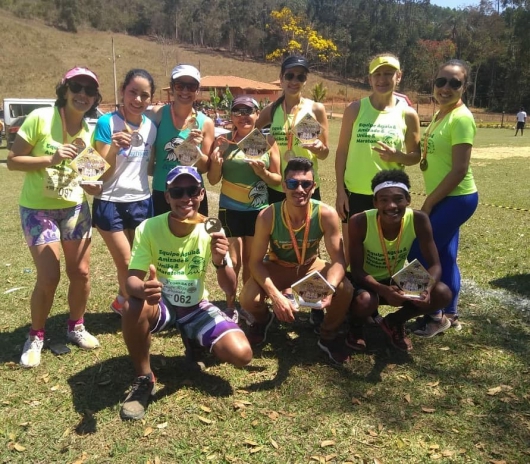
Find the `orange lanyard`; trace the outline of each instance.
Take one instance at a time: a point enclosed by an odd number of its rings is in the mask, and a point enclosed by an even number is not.
[[[63,145],[68,144],[68,135],[66,126],[65,113],[64,108],[60,108],[59,110],[62,126],[62,131]],[[86,144],[82,139],[78,137],[70,143],[75,146],[79,155],[86,147]],[[65,163],[64,159],[62,163]],[[83,122],[82,125],[83,128]]]
[[[121,108],[123,109],[123,119],[125,127],[127,133],[131,134],[134,132],[140,132],[141,128],[143,124],[143,116],[142,118],[142,122],[141,120],[139,127],[138,125],[138,129],[134,130],[131,128],[127,122],[125,108]]]
[[[176,121],[176,113],[175,115],[173,104],[171,104],[170,107],[170,111],[173,125],[177,131],[182,131],[187,129],[188,120],[191,119],[196,119],[196,113],[194,109],[192,109],[192,112],[186,118],[184,122],[183,128],[179,128]]]
[[[282,203],[282,213],[284,220],[287,224],[291,240],[297,259],[299,265],[303,265],[305,262],[305,258],[308,242],[308,238],[310,226],[310,220],[312,209],[312,203],[310,202],[307,209],[307,213],[304,228],[305,226],[302,245],[302,249],[301,254],[298,245],[298,243],[286,208],[286,202],[285,199]]]
[[[292,128],[294,127],[296,120],[297,115],[301,108],[303,102],[302,98],[299,103],[296,105],[295,110],[292,117],[292,122],[289,121],[289,116],[286,110],[286,106],[285,99],[282,103],[282,107],[284,114],[284,127],[287,126],[286,130],[287,140],[287,150],[292,150],[293,138],[293,132]]]
[[[389,273],[390,279],[394,273],[397,263],[399,255],[399,250],[400,244],[403,228],[403,217],[401,221],[399,233],[397,239],[397,245],[395,250],[395,254],[393,262],[391,267],[385,240],[382,230],[380,220],[380,216],[378,213],[377,220],[378,232],[381,246],[385,260],[386,267]]]
[[[225,143],[233,145],[237,145],[239,143],[234,141],[237,135],[237,129],[232,132],[232,136],[230,140],[222,135],[221,135],[216,139],[216,143],[219,147],[223,143]]]
[[[63,145],[66,145],[68,142],[68,135],[66,125],[65,117],[65,113],[64,108],[60,108],[59,112],[60,112],[61,121],[62,125],[62,129]]]

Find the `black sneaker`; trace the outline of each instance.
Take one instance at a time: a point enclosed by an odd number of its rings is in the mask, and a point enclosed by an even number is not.
[[[412,343],[410,339],[406,336],[405,328],[404,324],[396,324],[394,325],[390,324],[387,317],[380,319],[379,325],[387,336],[390,342],[393,346],[399,350],[404,352],[408,352],[412,350]]]
[[[149,401],[156,391],[154,374],[144,376],[140,376],[135,379],[132,385],[131,390],[127,396],[120,410],[120,417],[124,420],[138,420],[143,418]]]
[[[320,335],[320,328],[322,323],[323,323],[325,315],[324,310],[315,309],[311,309],[310,313],[309,322],[314,328],[314,332],[318,335]]]
[[[259,345],[265,343],[266,339],[267,332],[274,319],[274,312],[269,312],[268,320],[264,323],[255,322],[248,327],[247,336],[248,340],[251,345]]]
[[[361,352],[366,350],[366,343],[364,339],[363,326],[361,325],[351,325],[348,333],[346,337],[345,344],[350,348],[355,351]]]
[[[341,365],[349,360],[350,358],[346,345],[344,341],[341,337],[337,337],[331,340],[327,340],[320,338],[317,344],[325,353],[327,353],[330,359],[334,364]]]

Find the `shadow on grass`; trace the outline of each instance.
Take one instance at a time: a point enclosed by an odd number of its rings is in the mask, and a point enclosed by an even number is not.
[[[509,291],[513,293],[527,298],[530,297],[530,274],[525,274],[508,275],[504,277],[497,279],[493,280],[489,282],[493,287],[502,288]]]
[[[74,408],[83,417],[75,428],[76,433],[80,435],[92,434],[97,432],[97,422],[96,413],[105,409],[114,409],[118,415],[118,407],[124,399],[134,377],[133,369],[123,369],[131,364],[128,356],[119,356],[88,367],[70,377],[68,383],[71,389]],[[182,356],[174,357],[159,355],[151,355],[151,365],[159,383],[153,402],[169,397],[183,388],[193,388],[207,395],[215,397],[228,397],[234,393],[228,381],[193,367]],[[119,375],[124,371],[130,370],[130,375]]]

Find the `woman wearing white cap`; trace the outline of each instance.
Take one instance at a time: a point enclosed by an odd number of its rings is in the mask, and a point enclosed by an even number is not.
[[[345,253],[348,257],[347,240],[347,220],[354,214],[373,208],[373,195],[371,187],[371,180],[380,170],[399,169],[416,164],[420,161],[420,125],[417,112],[393,94],[400,82],[402,75],[398,58],[389,52],[375,56],[369,63],[369,81],[372,88],[371,95],[352,103],[346,108],[342,122],[335,162],[337,196],[336,209],[343,222],[343,232]]]
[[[83,188],[91,195],[99,191],[99,185],[79,185],[78,174],[70,165],[80,150],[91,144],[91,130],[84,119],[86,115],[94,111],[101,100],[98,77],[90,69],[76,67],[68,71],[56,88],[57,99],[54,108],[41,108],[34,111],[26,118],[17,135],[7,160],[8,169],[26,172],[20,199],[20,212],[22,228],[36,268],[37,280],[30,300],[31,318],[31,328],[23,349],[20,364],[24,367],[36,367],[40,362],[47,318],[53,304],[55,292],[60,279],[60,251],[64,252],[66,272],[69,280],[68,298],[69,312],[67,339],[81,348],[89,350],[99,346],[98,340],[84,329],[84,315],[90,290],[89,273],[89,264],[91,233],[91,220],[89,207]]]
[[[150,172],[153,176],[152,191],[154,212],[155,216],[169,211],[170,207],[166,201],[164,194],[166,188],[165,181],[168,172],[177,165],[188,165],[193,164],[201,172],[207,172],[209,165],[209,156],[214,139],[214,122],[201,112],[194,109],[194,103],[200,89],[200,73],[194,66],[181,64],[172,69],[170,85],[174,100],[171,104],[154,108],[152,117],[158,127],[157,136],[155,146],[154,166],[150,166]],[[204,215],[209,215],[206,194],[198,211]],[[191,159],[197,155],[197,160]]]
[[[250,161],[246,157],[237,144],[253,131],[259,114],[259,106],[255,99],[247,95],[240,95],[233,100],[231,111],[231,119],[234,129],[228,137],[225,146],[221,146],[222,150],[216,148],[212,153],[208,179],[213,186],[222,180],[219,204],[219,216],[230,245],[229,252],[237,277],[243,267],[243,284],[250,276],[250,271],[247,266],[254,235],[256,219],[260,211],[269,205],[267,190],[267,186],[277,186],[281,184],[280,164],[278,148],[275,142],[270,149],[257,159]],[[231,295],[226,294],[227,310],[235,310],[235,294]]]
[[[271,128],[270,132],[272,137],[277,144],[280,152],[281,164],[281,172],[283,172],[290,158],[297,157],[309,158],[313,164],[315,179],[317,186],[313,194],[312,199],[320,200],[320,179],[318,173],[318,160],[325,160],[329,154],[328,139],[328,126],[327,115],[323,104],[302,97],[302,93],[306,83],[309,70],[309,64],[303,56],[289,56],[282,62],[280,76],[280,84],[284,93],[274,102],[263,109],[256,123],[256,127],[262,128],[270,124]],[[321,127],[321,132],[317,139],[309,143],[302,143],[294,134],[294,128],[307,113],[316,119]],[[281,202],[285,197],[281,185],[269,188],[269,203]]]

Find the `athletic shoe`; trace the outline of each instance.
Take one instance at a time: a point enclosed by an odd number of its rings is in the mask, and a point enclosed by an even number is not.
[[[77,324],[72,331],[67,330],[67,337],[68,341],[77,345],[82,349],[87,350],[91,350],[99,347],[100,345],[97,339],[86,330],[83,324]]]
[[[318,335],[320,335],[320,327],[323,322],[325,314],[323,310],[313,309],[311,309],[310,313],[309,322],[314,328],[314,332]]]
[[[130,391],[120,409],[120,417],[124,420],[136,420],[141,419],[144,417],[147,406],[152,396],[154,396],[156,390],[154,374],[149,375],[140,376],[135,379],[133,383]]]
[[[20,361],[20,366],[27,368],[32,368],[40,365],[41,353],[43,346],[43,340],[36,336],[28,336],[28,337],[24,345]]]
[[[445,316],[448,318],[451,323],[451,328],[455,330],[456,331],[460,331],[462,330],[462,326],[460,322],[459,321],[459,316],[456,314],[446,314]]]
[[[328,354],[330,360],[335,364],[340,365],[348,361],[350,358],[346,345],[344,341],[341,337],[335,337],[335,339],[327,340],[320,338],[317,344],[324,352]]]
[[[359,325],[352,325],[347,335],[345,340],[345,344],[350,348],[356,351],[366,351],[366,343],[364,339],[363,326]]]
[[[237,324],[238,324],[239,320],[239,314],[236,308],[226,308],[223,312],[230,320]]]
[[[391,344],[397,349],[404,352],[412,351],[412,344],[409,338],[406,336],[404,324],[396,324],[394,325],[390,324],[387,317],[380,319],[379,325],[387,336]]]
[[[428,316],[424,318],[424,326],[420,327],[413,331],[414,334],[425,338],[431,338],[438,334],[443,332],[447,330],[451,327],[451,322],[445,315],[438,321],[434,320],[432,317]]]
[[[248,327],[247,336],[248,340],[251,345],[258,345],[263,344],[266,340],[267,332],[272,323],[274,319],[274,312],[269,312],[268,320],[264,323],[255,322]]]
[[[289,300],[292,305],[294,310],[296,311],[299,310],[299,304],[295,297],[292,293],[283,293],[283,296]]]
[[[117,296],[114,301],[111,303],[110,307],[111,311],[112,311],[120,316],[122,316],[123,304],[122,304],[119,302]]]

